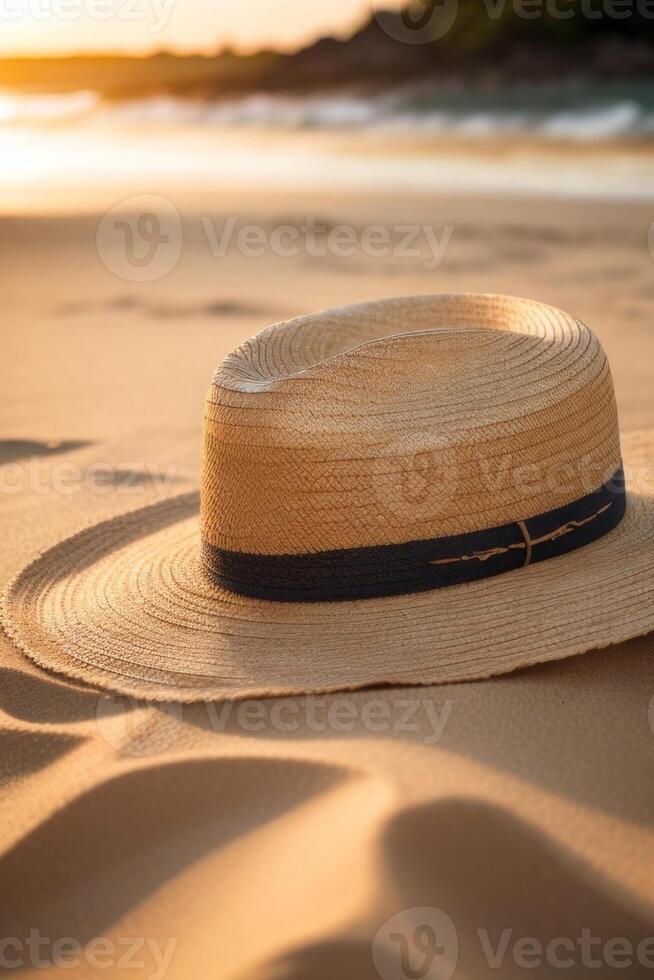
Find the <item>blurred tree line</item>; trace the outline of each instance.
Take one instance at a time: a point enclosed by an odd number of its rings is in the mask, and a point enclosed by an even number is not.
[[[409,26],[431,18],[436,42],[444,48],[453,47],[470,51],[479,51],[500,43],[526,41],[548,43],[581,43],[602,38],[633,38],[651,42],[654,38],[654,0],[415,0],[399,14],[388,11],[388,16],[401,16]],[[441,37],[442,26],[448,27]]]

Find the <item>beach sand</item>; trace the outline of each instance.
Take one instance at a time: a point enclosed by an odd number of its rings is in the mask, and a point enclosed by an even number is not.
[[[49,960],[55,940],[71,936],[85,947],[77,965],[53,970],[69,977],[122,977],[131,937],[142,937],[131,976],[161,975],[154,947],[173,953],[164,975],[171,980],[210,976],[226,980],[374,978],[386,920],[403,910],[432,905],[447,915],[458,931],[458,978],[522,977],[510,945],[521,937],[625,937],[635,943],[654,933],[654,735],[652,638],[481,683],[268,701],[254,719],[232,706],[139,707],[39,670],[0,633],[0,936],[17,940],[5,955],[21,959],[25,976],[41,975],[26,941],[31,929],[48,938],[39,955]],[[184,246],[176,269],[151,284],[126,281],[109,271],[96,247],[97,215],[6,217],[0,227],[3,310],[0,434],[0,572],[3,584],[36,552],[90,523],[197,487],[204,397],[215,365],[232,347],[271,322],[334,305],[412,293],[477,291],[513,293],[559,306],[579,316],[596,331],[611,360],[623,430],[654,427],[652,396],[654,265],[647,238],[654,208],[642,204],[546,199],[278,194],[217,195],[201,201],[184,195]],[[452,232],[442,264],[429,270],[428,255],[349,256],[212,255],[202,216],[219,229],[230,215],[270,230],[281,224],[301,227],[308,215],[329,226],[429,224]],[[501,971],[489,968],[479,930],[496,947],[505,928],[514,930]],[[607,976],[575,959],[574,976]],[[561,971],[550,964],[530,971],[534,977],[556,977]],[[98,936],[111,941],[93,967]],[[625,976],[649,976],[647,968],[634,965]]]

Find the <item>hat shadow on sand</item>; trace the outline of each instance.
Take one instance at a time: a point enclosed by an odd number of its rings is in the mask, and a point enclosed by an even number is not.
[[[62,454],[87,447],[94,443],[87,441],[79,440],[55,441],[45,442],[33,440],[6,439],[0,441],[0,465],[16,462],[20,460],[37,456],[50,456]]]
[[[138,769],[110,778],[66,803],[0,858],[0,893],[12,899],[1,904],[0,936],[26,937],[33,928],[50,937],[72,936],[82,944],[99,935],[166,882],[208,854],[351,777],[353,772],[321,763],[253,758],[193,759]]]
[[[468,758],[606,813],[647,826],[654,822],[654,785],[648,775],[654,768],[654,735],[648,719],[648,706],[654,695],[653,636],[645,636],[613,647],[554,662],[533,665],[509,674],[481,681],[426,687],[372,688],[354,692],[337,692],[328,696],[334,701],[345,699],[358,707],[359,718],[366,701],[431,703],[440,718],[446,706],[449,713],[435,749]],[[411,733],[396,728],[379,734],[369,731],[362,724],[345,734],[334,729],[317,732],[304,725],[291,734],[267,726],[259,732],[248,730],[248,738],[288,741],[323,739],[384,739],[403,740],[429,747],[427,739],[433,734],[424,711],[416,711],[415,717],[422,727]],[[200,728],[209,729],[211,720],[204,705],[184,705],[184,720]],[[220,733],[241,734],[237,711],[232,711]]]
[[[52,732],[42,733],[33,731],[25,732],[2,729],[0,735],[0,789],[15,781],[45,768],[80,744],[82,739],[72,735]]]
[[[377,919],[348,937],[334,937],[293,951],[256,969],[257,980],[330,980],[337,976],[346,980],[380,980],[372,960],[372,944],[376,933],[386,919],[403,910],[431,907],[441,910],[453,921],[458,935],[458,965],[451,980],[479,980],[500,976],[505,980],[517,980],[525,974],[524,966],[518,966],[512,957],[510,942],[501,970],[490,967],[477,931],[482,929],[496,951],[504,929],[512,929],[511,941],[532,936],[544,944],[557,937],[578,938],[586,928],[605,942],[617,936],[632,941],[634,949],[641,940],[652,935],[652,923],[630,904],[619,888],[567,854],[531,826],[501,808],[460,798],[406,809],[388,823],[381,838],[380,857],[385,866],[389,887],[380,902],[382,909]],[[553,980],[561,975],[561,967],[545,963],[528,971],[533,978]],[[574,977],[606,976],[604,969],[584,965],[577,956]],[[634,963],[628,977],[650,976],[651,970]],[[241,980],[254,980],[255,974],[245,973]]]
[[[96,718],[99,693],[92,687],[48,673],[27,662],[24,670],[0,667],[0,710],[13,719],[27,722],[31,725],[85,722]],[[125,701],[125,712],[130,710],[130,704]],[[121,705],[120,699],[116,699],[117,710]]]

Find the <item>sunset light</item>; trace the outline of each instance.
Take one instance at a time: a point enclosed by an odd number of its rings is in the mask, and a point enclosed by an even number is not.
[[[165,48],[177,51],[212,51],[227,46],[246,51],[266,47],[292,49],[325,33],[347,34],[370,13],[374,0],[283,0],[272,4],[269,0],[171,0],[0,0],[0,56],[62,54],[98,51],[144,53]]]
[[[654,0],[0,0],[0,896],[0,973],[107,980],[555,980],[654,976]]]

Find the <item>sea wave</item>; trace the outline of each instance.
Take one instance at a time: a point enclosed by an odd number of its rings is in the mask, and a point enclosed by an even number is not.
[[[452,136],[473,139],[528,135],[547,140],[589,142],[614,139],[650,139],[654,137],[654,94],[648,90],[644,95],[608,94],[603,97],[586,93],[571,97],[569,92],[483,93],[477,96],[469,93],[438,94],[406,91],[369,96],[352,94],[297,96],[256,94],[235,98],[206,101],[164,96],[109,103],[96,92],[85,91],[66,94],[18,94],[0,91],[0,127],[73,125],[81,122],[112,126],[197,126],[297,130],[332,130],[351,129],[400,135]]]
[[[67,94],[26,94],[10,92],[0,92],[0,126],[33,124],[38,125],[64,122],[86,118],[101,102],[100,94],[90,91],[81,91]]]

